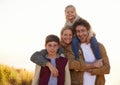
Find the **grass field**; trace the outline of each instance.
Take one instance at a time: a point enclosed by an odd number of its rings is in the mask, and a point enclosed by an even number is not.
[[[24,69],[16,69],[12,67],[5,65],[0,64],[0,85],[31,85],[31,84],[33,77],[33,72],[30,72]]]

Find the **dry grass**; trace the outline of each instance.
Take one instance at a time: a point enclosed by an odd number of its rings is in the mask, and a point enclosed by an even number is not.
[[[26,71],[25,69],[15,69],[15,68],[4,65],[1,65],[0,63],[0,85],[31,85],[31,84],[33,77],[33,72]]]

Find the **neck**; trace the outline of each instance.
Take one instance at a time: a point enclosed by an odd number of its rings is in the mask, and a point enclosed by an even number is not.
[[[72,22],[70,23],[73,23],[74,19],[72,19],[68,21]]]
[[[57,54],[53,55],[48,54],[48,57],[52,59],[57,57]]]
[[[64,43],[66,42],[61,41],[61,46],[63,47],[67,47],[69,44]]]

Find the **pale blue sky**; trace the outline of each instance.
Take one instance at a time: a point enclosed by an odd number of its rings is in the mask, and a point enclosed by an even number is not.
[[[64,24],[65,20],[64,12],[64,8],[68,5],[71,4],[75,6],[77,10],[77,13],[82,17],[88,20],[96,34],[98,41],[103,43],[106,48],[110,62],[111,66],[111,74],[110,74],[106,76],[107,80],[107,81],[106,85],[120,85],[120,79],[116,76],[120,76],[120,67],[118,67],[120,63],[119,53],[120,53],[118,48],[120,48],[120,40],[119,38],[120,34],[119,29],[120,31],[120,24],[119,26],[120,20],[120,1],[118,0],[66,0],[43,0],[45,1],[39,0],[0,0],[0,62],[1,64],[5,64],[16,67],[17,68],[24,68],[30,70],[34,70],[34,66],[35,64],[30,61],[30,56],[36,51],[38,51],[44,48],[44,40],[47,34],[55,34],[59,36],[60,31]]]

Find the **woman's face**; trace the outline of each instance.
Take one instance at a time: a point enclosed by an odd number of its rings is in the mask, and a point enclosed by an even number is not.
[[[85,26],[81,25],[80,25],[76,27],[76,34],[79,39],[81,42],[82,43],[86,43],[87,42],[87,38],[89,34],[87,28]]]
[[[73,34],[72,35],[72,31],[68,29],[64,30],[61,36],[62,41],[66,44],[67,44],[67,45],[71,43]]]

